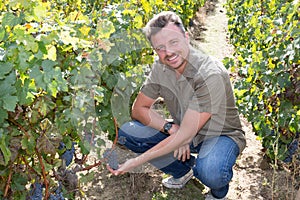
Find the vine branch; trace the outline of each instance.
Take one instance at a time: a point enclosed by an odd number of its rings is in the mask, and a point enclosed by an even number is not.
[[[9,188],[10,188],[11,179],[12,175],[12,165],[10,166],[10,170],[9,174],[5,188],[4,194],[4,198],[7,197]]]
[[[45,199],[47,200],[49,196],[49,190],[48,181],[46,175],[45,167],[40,153],[39,152],[37,148],[35,148],[39,161],[41,166],[42,174],[44,180],[45,188]]]

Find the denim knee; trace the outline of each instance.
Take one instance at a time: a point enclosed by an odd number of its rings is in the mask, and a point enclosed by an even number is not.
[[[196,177],[204,184],[208,187],[213,189],[215,188],[216,189],[221,188],[227,185],[230,181],[232,179],[233,173],[232,169],[230,168],[219,167],[218,165],[214,165],[215,163],[211,165],[209,164],[204,163],[198,160],[197,159],[196,165],[194,169],[195,177]]]
[[[196,161],[196,165],[194,169],[195,176],[204,184],[212,189],[216,189],[223,188],[228,185],[231,180],[233,176],[233,172],[232,169],[237,157],[239,153],[239,148],[237,144],[230,138],[226,136],[221,136],[215,141],[215,145],[211,148],[206,148],[210,145],[204,146],[200,146],[203,151],[205,156],[199,154]]]

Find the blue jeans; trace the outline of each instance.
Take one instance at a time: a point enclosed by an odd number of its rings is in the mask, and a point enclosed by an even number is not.
[[[171,175],[175,178],[180,178],[192,169],[195,177],[199,179],[204,184],[211,189],[211,193],[217,198],[221,198],[225,197],[229,189],[229,182],[231,181],[233,174],[232,168],[239,153],[239,147],[232,139],[226,136],[220,136],[214,138],[208,139],[196,146],[191,145],[191,152],[197,153],[197,158],[191,156],[191,158],[184,162],[178,160],[173,156],[173,152],[150,161],[150,163],[163,172]],[[137,121],[132,121],[124,124],[120,127],[118,142],[134,152],[140,154],[146,151],[168,137],[168,135],[150,127],[144,125]]]

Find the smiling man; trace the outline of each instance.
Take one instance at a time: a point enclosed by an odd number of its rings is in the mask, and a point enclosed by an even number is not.
[[[181,20],[175,13],[167,11],[159,14],[149,21],[145,29],[145,33],[158,57],[153,64],[151,73],[142,87],[134,103],[132,110],[132,121],[121,125],[119,132],[119,143],[140,155],[135,158],[129,159],[116,170],[107,167],[114,175],[123,174],[144,163],[149,162],[162,171],[171,176],[163,180],[163,186],[170,188],[182,188],[194,176],[211,189],[210,194],[207,195],[206,199],[223,199],[228,192],[233,173],[232,168],[238,156],[245,147],[246,143],[235,102],[229,76],[222,63],[191,47],[188,34],[185,30]],[[162,97],[172,117],[172,122],[165,119],[151,107],[159,97]],[[196,159],[191,153],[197,154]]]

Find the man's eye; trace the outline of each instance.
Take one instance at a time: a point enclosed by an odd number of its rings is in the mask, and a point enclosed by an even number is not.
[[[165,47],[163,46],[159,46],[155,48],[157,51],[161,51],[165,49]]]
[[[176,40],[172,40],[171,42],[171,46],[172,44],[173,46],[178,44],[178,41]]]

